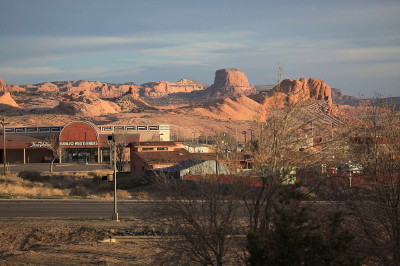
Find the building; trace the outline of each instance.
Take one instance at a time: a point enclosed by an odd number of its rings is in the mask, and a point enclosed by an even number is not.
[[[192,142],[193,143],[184,143],[183,148],[184,148],[190,152],[193,153],[215,153],[216,151],[214,146],[206,144],[196,144]]]
[[[87,121],[75,121],[64,126],[16,127],[5,127],[5,134],[1,133],[1,137],[3,141],[0,142],[0,161],[4,162],[3,154],[5,142],[6,154],[6,162],[13,163],[38,163],[51,161],[53,157],[52,149],[56,148],[62,150],[60,161],[61,163],[94,162],[106,162],[110,160],[110,154],[111,136],[118,136],[119,141],[125,143],[135,143],[152,140],[161,141],[169,141],[170,137],[170,127],[167,125],[96,125]]]
[[[170,167],[160,168],[153,170],[156,174],[161,175],[172,178],[179,179],[183,179],[187,176],[197,175],[198,176],[221,174],[223,175],[230,174],[230,170],[228,165],[221,163],[219,163],[215,160],[187,159],[189,160],[182,161]]]
[[[192,159],[215,160],[216,156],[215,154],[197,153],[191,153],[183,148],[183,143],[181,142],[165,141],[167,142],[142,142],[137,144],[133,143],[130,144],[131,168],[131,172],[135,174],[143,174],[147,170],[170,167],[187,160]]]

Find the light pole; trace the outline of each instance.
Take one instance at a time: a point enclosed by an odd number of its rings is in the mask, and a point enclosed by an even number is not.
[[[5,177],[7,172],[6,167],[6,134],[5,125],[7,124],[9,124],[5,122],[5,117],[3,117],[1,121],[3,132],[3,165],[4,169],[3,174]]]
[[[115,136],[113,133],[112,137],[113,151],[114,162],[113,166],[114,174],[114,207],[113,220],[119,222],[119,220],[117,208],[117,174],[116,159],[117,161],[116,154],[116,145]]]

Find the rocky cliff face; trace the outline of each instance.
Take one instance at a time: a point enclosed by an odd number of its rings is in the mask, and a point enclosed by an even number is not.
[[[3,79],[0,78],[0,91],[5,91],[6,85]]]
[[[310,78],[308,81],[304,78],[300,78],[299,80],[290,79],[286,79],[282,81],[279,85],[274,87],[273,90],[275,92],[285,93],[287,96],[287,101],[290,103],[294,103],[305,100],[312,99],[325,101],[332,104],[332,94],[331,89],[324,81],[317,79]]]
[[[246,76],[244,73],[237,69],[221,69],[216,71],[215,75],[214,84],[210,86],[207,90],[206,88],[207,96],[212,97],[237,97],[243,95],[248,95],[252,94],[256,92],[255,87],[250,85]]]
[[[182,79],[177,82],[173,82],[163,81],[153,82],[142,84],[139,88],[139,95],[143,97],[147,97],[154,98],[163,97],[167,95],[172,93],[183,92],[189,92],[201,90],[204,90],[206,86],[205,84],[189,79]]]

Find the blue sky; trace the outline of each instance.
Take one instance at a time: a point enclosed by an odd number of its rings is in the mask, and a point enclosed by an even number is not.
[[[238,68],[246,74],[252,85],[276,83],[277,61],[283,68],[283,78],[313,77],[323,79],[332,87],[340,88],[348,95],[370,97],[377,93],[387,96],[400,96],[400,0],[371,1],[367,0],[304,1],[230,0],[32,0],[0,0],[0,76],[9,84],[25,84],[59,80],[77,80],[82,79],[121,83],[128,82],[142,83],[160,80],[176,81],[182,78],[190,78],[212,85],[215,71],[222,68]]]

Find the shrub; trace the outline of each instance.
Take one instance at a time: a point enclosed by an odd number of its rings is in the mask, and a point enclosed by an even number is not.
[[[137,200],[148,200],[149,198],[149,193],[145,191],[139,191],[141,192],[137,192],[132,195],[132,199],[133,198]]]
[[[73,187],[70,192],[70,195],[73,196],[88,196],[89,194],[88,189],[81,185],[76,185],[78,186]]]
[[[118,188],[117,193],[118,200],[119,199],[129,199],[131,198],[131,194],[128,191],[124,190],[119,190]]]
[[[41,174],[39,172],[35,171],[23,171],[19,173],[19,177],[23,179],[35,182],[44,182],[48,180],[48,177],[46,176],[41,176]]]

